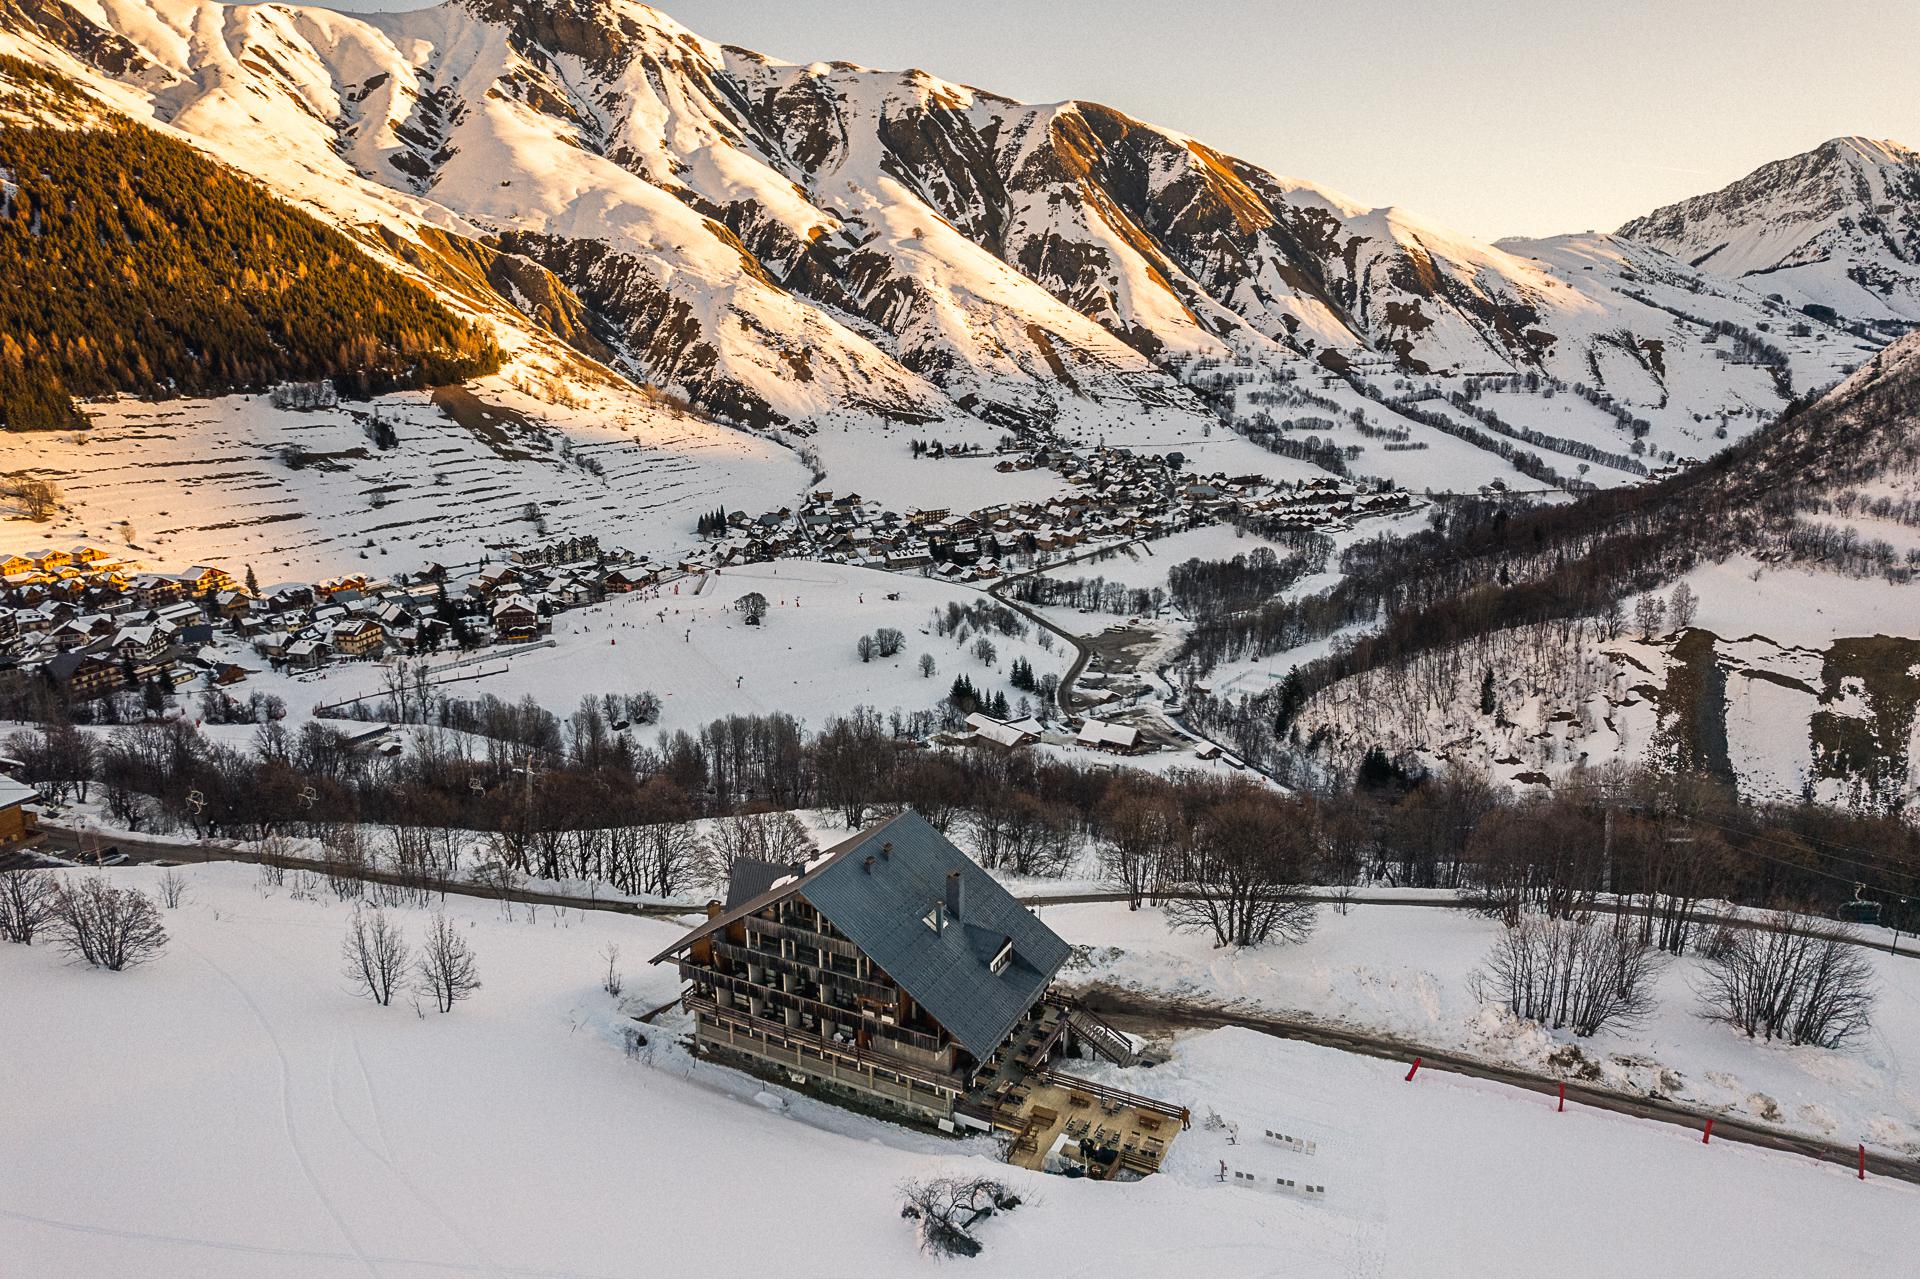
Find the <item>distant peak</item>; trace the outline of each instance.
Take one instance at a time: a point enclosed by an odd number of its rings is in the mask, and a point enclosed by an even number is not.
[[[1874,164],[1905,164],[1920,161],[1920,154],[1896,141],[1852,135],[1831,139],[1817,150],[1839,155],[1852,154]]]

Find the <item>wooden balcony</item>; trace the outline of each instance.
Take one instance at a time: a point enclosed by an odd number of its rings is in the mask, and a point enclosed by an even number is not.
[[[776,1007],[792,1007],[821,1019],[863,1027],[872,1039],[889,1041],[908,1051],[932,1059],[947,1053],[951,1045],[941,1037],[885,1022],[862,1010],[831,1004],[809,996],[788,992],[769,984],[752,982],[743,975],[723,973],[683,960],[679,964],[680,976],[691,983],[724,989],[741,996],[756,996]]]
[[[799,944],[817,948],[824,952],[855,960],[861,958],[861,950],[851,942],[794,925],[751,915],[741,921],[748,932],[778,939],[789,939]]]
[[[689,1010],[723,1027],[732,1027],[755,1035],[749,1051],[803,1071],[829,1058],[856,1070],[882,1070],[920,1083],[939,1092],[944,1105],[965,1090],[965,1081],[953,1073],[929,1069],[925,1065],[879,1049],[841,1043],[768,1018],[756,1017],[737,1008],[724,1008],[708,997],[690,992],[683,1001]],[[899,1100],[915,1100],[922,1104],[931,1104],[931,1098],[902,1096]],[[860,1086],[886,1083],[867,1079]]]
[[[890,1006],[896,1004],[899,991],[893,986],[861,978],[832,967],[827,968],[751,946],[742,946],[716,938],[712,944],[716,955],[739,964],[758,964],[775,970],[800,976],[817,985],[828,985]]]

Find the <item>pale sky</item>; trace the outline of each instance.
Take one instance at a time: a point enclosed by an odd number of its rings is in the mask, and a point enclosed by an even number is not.
[[[1722,186],[1764,162],[1806,150],[1833,136],[1857,134],[1920,146],[1920,0],[1186,0],[675,0],[659,7],[701,35],[795,62],[846,60],[891,70],[912,67],[1031,102],[1086,98],[1179,130],[1279,174],[1307,179],[1373,205],[1398,204],[1482,238],[1606,229],[1661,204]],[[409,0],[336,0],[333,7],[360,10],[420,7]]]

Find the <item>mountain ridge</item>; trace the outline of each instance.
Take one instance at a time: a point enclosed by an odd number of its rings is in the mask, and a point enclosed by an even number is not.
[[[1246,361],[1289,377],[1457,378],[1535,374],[1563,386],[1586,384],[1653,428],[1662,453],[1700,455],[1717,429],[1757,421],[1786,400],[1773,371],[1722,359],[1714,324],[1755,333],[1806,321],[1760,298],[1601,240],[1573,265],[1472,240],[1397,208],[1369,209],[1312,183],[1276,174],[1093,102],[1029,104],[918,72],[879,72],[844,63],[794,64],[700,38],[654,8],[615,0],[462,0],[396,15],[348,15],[293,6],[226,8],[193,0],[5,0],[12,14],[37,13],[41,41],[87,56],[123,109],[143,110],[349,224],[436,225],[534,261],[583,302],[613,367],[740,425],[805,433],[836,420],[918,425],[944,421],[1091,434],[1118,417],[1205,426],[1213,411],[1191,391],[1194,364]],[[1792,391],[1833,380],[1867,351],[1815,327],[1803,341],[1771,340]]]
[[[1708,273],[1780,293],[1813,310],[1897,329],[1920,323],[1920,152],[1889,140],[1842,135],[1803,153],[1767,163],[1723,188],[1670,204],[1624,224],[1618,234],[1662,247]]]

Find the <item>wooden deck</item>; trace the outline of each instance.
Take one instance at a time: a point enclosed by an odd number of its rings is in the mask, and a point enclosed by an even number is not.
[[[1133,1105],[1051,1076],[1033,1078],[1017,1111],[1019,1123],[1008,1161],[1026,1168],[1042,1170],[1049,1152],[1063,1132],[1072,1140],[1062,1153],[1097,1179],[1105,1179],[1121,1169],[1144,1175],[1158,1170],[1173,1139],[1181,1129],[1180,1120],[1158,1110]],[[1081,1156],[1079,1148],[1081,1138],[1100,1149],[1115,1153],[1111,1161]]]

